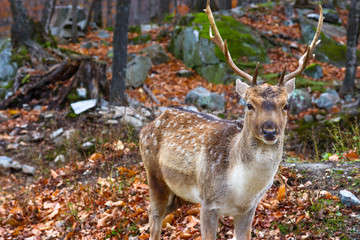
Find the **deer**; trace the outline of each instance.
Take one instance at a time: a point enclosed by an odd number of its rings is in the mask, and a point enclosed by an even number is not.
[[[234,63],[228,50],[227,42],[223,40],[217,28],[208,0],[205,11],[210,23],[210,39],[221,49],[230,68],[239,76],[249,81],[250,85],[238,79],[236,81],[236,91],[245,100],[247,104],[243,121],[235,121],[225,120],[213,115],[179,108],[170,108],[144,127],[139,134],[139,147],[147,178],[149,188],[150,202],[148,211],[151,240],[160,240],[162,222],[165,216],[180,207],[187,202],[200,203],[200,230],[202,239],[211,240],[216,239],[217,228],[219,219],[222,215],[232,216],[234,227],[234,239],[243,240],[251,239],[251,228],[257,205],[267,190],[271,187],[283,155],[284,138],[288,112],[288,99],[295,87],[295,77],[304,70],[310,58],[314,57],[313,51],[320,42],[319,38],[323,21],[322,9],[319,4],[320,14],[316,32],[312,41],[298,61],[298,68],[293,72],[286,74],[286,65],[282,72],[277,85],[263,84],[257,86],[258,62],[253,76],[238,68]]]

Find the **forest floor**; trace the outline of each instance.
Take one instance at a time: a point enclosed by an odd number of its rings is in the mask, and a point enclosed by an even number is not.
[[[45,107],[39,110],[10,109],[0,112],[9,118],[1,122],[0,131],[0,155],[4,155],[36,167],[36,176],[28,175],[16,171],[0,172],[0,239],[149,239],[148,215],[149,195],[145,172],[138,151],[138,130],[125,124],[113,125],[105,125],[103,119],[90,111],[75,118],[68,117],[69,107],[62,111],[47,112]],[[320,162],[315,161],[314,150],[295,152],[285,149],[284,160],[275,178],[273,185],[265,195],[258,206],[254,220],[252,235],[253,239],[360,239],[360,207],[346,207],[339,199],[339,191],[345,189],[360,195],[360,161],[349,151],[339,156],[333,152],[327,159]],[[218,93],[225,93],[227,101],[227,116],[231,118],[243,115],[243,109],[237,106],[237,96],[233,85],[216,85],[208,83],[196,73],[191,78],[181,78],[176,75],[177,70],[188,69],[181,61],[174,58],[169,54],[171,62],[152,67],[150,76],[146,82],[163,106],[175,105],[169,98],[177,97],[182,103],[187,92],[197,86],[201,86]],[[199,221],[200,204],[188,204],[165,217],[163,224],[162,239],[201,239]],[[96,33],[90,32],[86,39],[98,42],[100,47],[89,49],[81,48],[81,44],[70,44],[65,47],[89,55],[97,56],[111,64],[111,59],[105,56],[109,47],[96,37]],[[264,67],[264,71],[281,72],[284,60],[281,49],[273,49],[268,52],[272,62]],[[218,226],[218,239],[226,239],[233,237],[233,223],[231,217],[222,217]],[[51,133],[60,128],[77,130],[77,137],[60,145],[51,137]],[[142,88],[128,90],[129,96],[137,99],[149,108],[158,107],[147,97]],[[327,74],[323,80],[329,82],[332,78],[343,79],[344,71],[328,64],[320,63]],[[304,114],[297,116],[290,116],[289,133],[296,127],[296,123]],[[129,45],[128,52],[135,53],[150,44]],[[96,143],[89,151],[78,146],[87,141]],[[39,134],[43,137],[36,141],[25,139],[25,135],[33,136]],[[65,156],[65,162],[53,160],[60,154]],[[160,29],[149,32],[155,36]],[[167,39],[161,42],[165,47]],[[301,46],[299,52],[305,47]]]

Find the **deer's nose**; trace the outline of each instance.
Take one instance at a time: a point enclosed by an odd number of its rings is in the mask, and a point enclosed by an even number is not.
[[[271,121],[269,121],[265,122],[262,126],[262,132],[266,140],[273,140],[275,137],[277,132],[275,123]]]
[[[263,133],[266,140],[273,140],[275,138],[276,134],[276,129],[263,129]]]

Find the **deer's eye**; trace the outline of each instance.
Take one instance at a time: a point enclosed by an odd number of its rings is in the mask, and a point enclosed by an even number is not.
[[[286,104],[283,109],[284,111],[288,111],[288,107],[289,109],[288,104]]]
[[[248,111],[249,110],[254,110],[254,108],[251,104],[247,104]]]

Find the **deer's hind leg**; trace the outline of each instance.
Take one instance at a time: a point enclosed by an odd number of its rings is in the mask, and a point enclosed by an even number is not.
[[[161,228],[162,222],[165,216],[174,209],[174,201],[175,197],[165,182],[162,178],[159,171],[155,166],[150,169],[146,169],[149,188],[150,198],[149,214],[150,232],[150,240],[160,240]],[[155,169],[152,172],[151,169]]]

